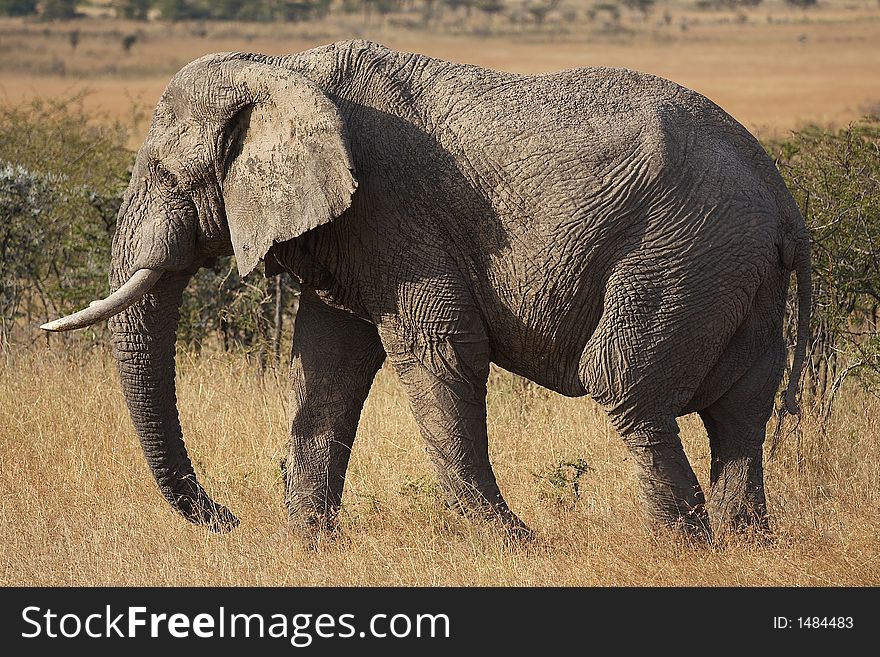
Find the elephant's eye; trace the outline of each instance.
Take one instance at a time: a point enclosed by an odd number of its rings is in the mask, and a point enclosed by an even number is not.
[[[172,188],[177,186],[177,177],[163,165],[157,162],[155,166],[156,174],[160,182],[164,185]]]

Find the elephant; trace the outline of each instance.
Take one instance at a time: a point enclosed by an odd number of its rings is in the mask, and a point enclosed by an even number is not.
[[[490,363],[568,397],[589,396],[603,408],[628,449],[643,507],[653,526],[710,542],[720,529],[769,531],[763,472],[763,442],[789,355],[781,326],[792,272],[797,286],[797,331],[781,412],[795,413],[810,324],[810,243],[802,215],[770,157],[747,130],[710,100],[668,80],[627,69],[585,68],[538,75],[519,75],[395,51],[370,41],[340,41],[288,56],[225,52],[201,57],[175,73],[158,102],[119,211],[112,246],[108,297],[41,328],[66,331],[108,319],[121,387],[147,461],[164,497],[184,518],[217,531],[232,530],[240,520],[199,484],[184,444],[175,395],[175,341],[181,299],[190,278],[218,257],[234,255],[241,277],[263,262],[267,275],[288,272],[302,287],[290,361],[291,422],[284,490],[291,533],[310,540],[337,531],[346,471],[365,399],[386,358],[405,390],[449,507],[523,540],[534,535],[503,498],[489,459],[486,402]],[[696,412],[704,420],[711,453],[710,489],[705,495],[682,447],[676,417]]]

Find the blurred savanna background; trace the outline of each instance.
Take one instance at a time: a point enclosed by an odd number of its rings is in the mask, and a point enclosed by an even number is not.
[[[432,0],[120,0],[0,0],[0,585],[750,585],[847,586],[880,584],[880,2],[873,0]],[[43,335],[36,326],[103,296],[116,210],[153,107],[172,74],[203,53],[236,50],[284,54],[347,38],[369,38],[394,48],[516,72],[535,73],[581,66],[622,66],[659,74],[704,93],[756,134],[776,161],[810,226],[814,258],[814,316],[801,419],[771,420],[765,457],[772,540],[733,535],[706,549],[649,529],[642,516],[624,447],[598,407],[588,399],[567,399],[499,370],[492,372],[489,395],[490,450],[500,484],[511,506],[537,531],[538,541],[523,548],[473,526],[445,509],[405,396],[390,369],[382,369],[365,408],[351,463],[339,538],[310,553],[285,534],[281,478],[287,431],[286,365],[295,323],[296,288],[288,278],[254,274],[242,282],[228,259],[201,273],[187,291],[178,346],[179,408],[188,446],[204,486],[244,521],[231,535],[213,535],[178,518],[160,496],[145,465],[119,390],[104,326],[66,335]],[[709,477],[709,447],[699,417],[680,419],[685,447],[703,485]]]

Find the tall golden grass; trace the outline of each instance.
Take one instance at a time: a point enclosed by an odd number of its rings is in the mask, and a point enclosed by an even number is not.
[[[217,535],[191,525],[173,513],[157,491],[144,462],[119,391],[112,358],[99,348],[78,353],[32,346],[7,354],[0,377],[0,585],[764,585],[843,586],[880,584],[880,401],[850,389],[824,429],[807,416],[767,462],[766,479],[775,538],[768,545],[737,537],[714,547],[698,548],[649,529],[643,521],[624,448],[599,409],[588,399],[565,399],[500,371],[492,374],[489,399],[491,453],[500,484],[513,508],[537,531],[538,540],[529,547],[511,547],[500,537],[476,527],[444,509],[407,401],[392,371],[382,369],[363,413],[346,486],[341,538],[310,553],[285,534],[280,467],[287,433],[286,377],[270,373],[261,379],[244,358],[217,353],[178,356],[181,419],[196,469],[208,490],[240,515],[243,524],[231,534]],[[684,446],[705,486],[710,464],[706,436],[697,417],[682,418]],[[588,464],[576,496],[570,482],[579,458]]]

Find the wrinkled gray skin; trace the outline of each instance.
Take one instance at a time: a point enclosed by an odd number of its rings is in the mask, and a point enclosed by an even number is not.
[[[801,335],[809,313],[809,247],[802,218],[771,161],[745,129],[704,97],[660,78],[621,69],[585,69],[525,77],[400,53],[367,42],[342,42],[284,58],[235,53],[203,57],[176,74],[160,100],[119,215],[110,282],[115,290],[138,268],[160,269],[165,274],[143,300],[110,320],[126,400],[149,465],[166,499],[188,519],[221,531],[239,522],[198,485],[183,441],[174,392],[175,331],[181,296],[191,275],[213,257],[234,253],[245,275],[263,258],[270,273],[285,270],[301,282],[302,296],[293,345],[291,434],[285,497],[292,526],[309,538],[333,529],[361,409],[377,371],[387,357],[402,380],[448,501],[465,514],[502,523],[515,536],[529,531],[504,502],[488,458],[485,397],[490,361],[565,396],[591,395],[608,413],[631,453],[646,510],[656,522],[707,537],[710,525],[766,527],[761,446],[786,357],[780,329],[791,271],[798,271]],[[676,416],[698,411],[707,427],[711,449],[710,491],[706,500],[680,444]],[[787,399],[792,408],[799,363]]]

